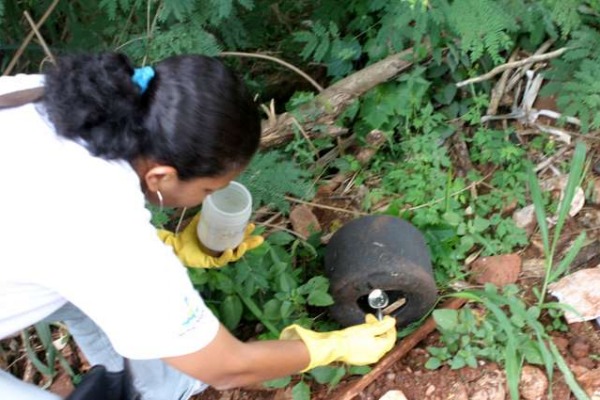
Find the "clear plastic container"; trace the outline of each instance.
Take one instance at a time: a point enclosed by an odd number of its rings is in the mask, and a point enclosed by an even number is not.
[[[235,249],[243,240],[245,230],[250,218],[252,210],[252,198],[250,193],[245,186],[237,182],[232,181],[227,187],[217,191],[206,197],[203,203],[201,213],[200,220],[197,227],[197,234],[199,239],[205,250],[211,255],[215,255],[222,252],[227,249]]]

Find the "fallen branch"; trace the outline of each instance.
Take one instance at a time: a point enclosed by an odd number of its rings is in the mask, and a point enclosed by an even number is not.
[[[480,82],[490,79],[496,75],[505,71],[505,70],[517,68],[525,65],[547,60],[558,57],[568,50],[567,46],[559,49],[549,53],[534,55],[522,60],[511,62],[497,66],[487,73],[478,77],[471,78],[460,82],[456,83],[456,86],[460,88],[469,84]]]
[[[434,331],[436,324],[433,317],[429,317],[424,324],[411,334],[404,339],[374,367],[372,371],[362,377],[336,396],[333,400],[350,400],[362,393],[364,389],[386,371],[394,364],[404,357],[407,353],[432,332]],[[457,298],[453,298],[444,303],[440,308],[453,309],[459,309],[466,303],[467,299]]]
[[[306,132],[311,132],[313,128],[326,126],[328,131],[326,134],[330,136],[337,136],[347,133],[346,129],[334,126],[333,122],[350,103],[379,84],[387,81],[412,66],[413,49],[411,48],[402,52],[395,54],[350,75],[324,90],[311,102],[303,107],[299,112],[308,116],[309,121],[297,121],[298,116],[288,113],[284,113],[269,121],[264,121],[263,126],[261,144],[262,149],[279,145],[293,138],[294,134],[292,127],[298,122],[302,124]]]

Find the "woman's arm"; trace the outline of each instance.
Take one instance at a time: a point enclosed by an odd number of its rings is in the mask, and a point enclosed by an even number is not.
[[[215,339],[202,349],[189,355],[165,358],[169,364],[185,373],[214,386],[219,389],[224,389],[246,385],[305,371],[318,366],[328,365],[333,362],[342,362],[353,365],[368,365],[376,362],[392,348],[396,340],[395,320],[388,316],[378,321],[373,315],[367,314],[365,323],[336,331],[326,332],[316,332],[297,325],[288,326],[282,331],[280,340],[245,343],[239,341],[220,325]]]
[[[246,343],[238,340],[221,325],[215,338],[209,345],[196,352],[185,355],[165,358],[164,360],[173,367],[220,390],[247,385],[293,374],[302,370],[309,365],[310,357],[307,347],[301,340],[282,340],[260,341]]]

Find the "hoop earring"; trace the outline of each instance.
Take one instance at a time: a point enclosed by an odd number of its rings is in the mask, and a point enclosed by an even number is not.
[[[159,212],[162,212],[163,210],[163,197],[160,191],[158,190],[157,189],[156,194],[157,195],[159,202]]]

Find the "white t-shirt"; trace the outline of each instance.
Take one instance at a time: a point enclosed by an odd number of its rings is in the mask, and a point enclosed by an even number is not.
[[[201,349],[214,339],[219,323],[192,286],[186,271],[171,249],[160,241],[151,222],[138,177],[128,163],[120,161],[107,161],[93,156],[80,144],[58,137],[38,105],[30,104],[0,111],[0,338],[10,335],[38,321],[69,301],[81,309],[105,331],[117,351],[128,358],[145,359],[187,354]],[[40,85],[44,78],[39,74],[0,78],[0,94]]]

